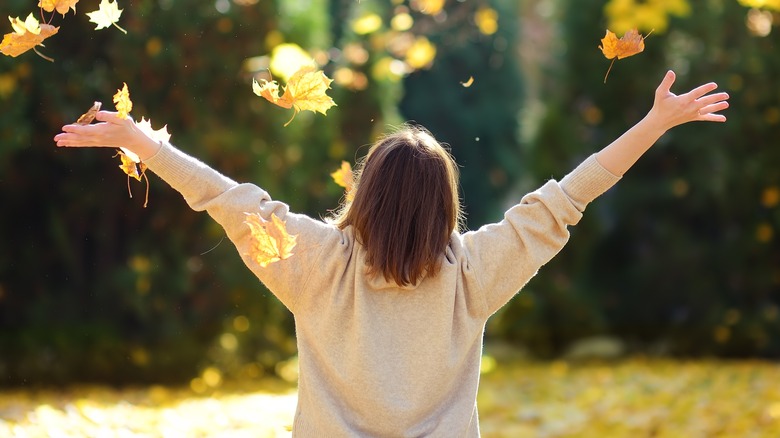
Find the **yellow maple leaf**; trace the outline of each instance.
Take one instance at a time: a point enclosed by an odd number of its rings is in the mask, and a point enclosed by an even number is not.
[[[121,162],[119,166],[128,176],[140,181],[145,170],[145,165],[140,160],[137,155],[121,147],[117,154],[120,158]],[[132,198],[132,193],[130,195]]]
[[[641,35],[636,28],[626,31],[622,38],[617,38],[616,34],[607,29],[605,37],[601,39],[602,44],[599,48],[607,59],[613,59],[608,69],[603,82],[605,82],[613,64],[616,59],[621,59],[635,55],[643,51],[645,47],[644,40],[646,37]]]
[[[32,48],[40,56],[52,62],[52,59],[41,54],[34,48],[39,45],[43,46],[42,42],[47,38],[57,33],[60,28],[45,24],[39,24],[31,12],[24,22],[18,18],[8,17],[15,32],[5,34],[0,45],[0,52],[7,56],[16,57]]]
[[[146,183],[146,190],[145,199],[143,207],[147,207],[149,195],[149,180],[145,173],[147,166],[142,162],[138,156],[125,148],[120,147],[115,156],[119,156],[121,163],[118,167],[127,175],[127,186],[129,197],[132,198],[132,191],[130,185],[130,177],[131,177],[139,181],[143,178]]]
[[[113,97],[113,101],[115,105],[118,112],[118,117],[122,118],[126,118],[132,110],[133,104],[130,99],[129,90],[126,83],[123,83],[123,88],[118,90],[116,94]]]
[[[53,12],[56,8],[56,11],[65,16],[67,12],[71,9],[76,12],[75,4],[80,0],[39,0],[38,6],[47,12]]]
[[[276,215],[272,213],[271,220],[267,220],[257,213],[245,213],[247,217],[245,223],[249,226],[252,239],[252,244],[250,245],[249,254],[261,267],[265,267],[274,262],[288,258],[293,255],[292,251],[296,244],[297,235],[289,235],[286,228],[286,222],[279,219]]]
[[[142,161],[138,155],[125,148],[121,147],[117,154],[121,161],[119,167],[124,173],[128,175],[128,193],[132,199],[132,193],[129,182],[129,178],[131,177],[139,181],[144,177],[146,184],[146,195],[144,205],[145,208],[148,203],[149,189],[149,180],[145,173],[147,166]],[[167,130],[167,124],[157,130],[152,127],[151,121],[142,117],[141,121],[135,124],[139,129],[152,139],[159,142],[167,142],[171,136]]]
[[[353,187],[354,189],[354,177],[351,165],[346,161],[342,161],[340,168],[330,174],[336,184],[345,188],[347,200],[352,200],[354,197]]]
[[[268,81],[264,80],[260,83],[253,79],[253,92],[274,104],[283,108],[294,108],[293,117],[283,126],[288,126],[297,113],[304,110],[325,114],[329,108],[336,105],[332,98],[326,94],[332,81],[321,71],[310,65],[302,67],[291,76],[286,85],[283,94],[279,95],[280,89],[276,81]]]
[[[94,23],[97,25],[96,30],[107,28],[113,25],[125,34],[128,32],[116,24],[118,21],[123,10],[119,9],[117,1],[101,0],[98,10],[86,14],[90,19],[89,21]]]

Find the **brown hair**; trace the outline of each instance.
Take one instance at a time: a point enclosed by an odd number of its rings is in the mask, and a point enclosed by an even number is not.
[[[452,156],[425,128],[406,124],[403,128],[380,139],[372,146],[356,172],[355,186],[333,221],[341,230],[352,224],[358,242],[363,245],[367,253],[366,261],[371,275],[380,274],[402,286],[409,284],[415,285],[425,275],[435,275],[440,268],[441,259],[453,231],[461,226],[462,216],[458,192],[458,168]]]

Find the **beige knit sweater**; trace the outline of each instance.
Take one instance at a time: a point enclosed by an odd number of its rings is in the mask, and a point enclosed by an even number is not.
[[[341,230],[320,220],[289,212],[288,205],[271,199],[267,192],[252,184],[238,184],[166,143],[157,155],[145,161],[150,169],[183,195],[190,207],[197,211],[205,210],[224,228],[248,267],[294,313],[300,369],[298,404],[292,434],[302,437],[479,437],[476,401],[484,329],[488,317],[510,300],[542,266],[557,254],[570,237],[566,227],[578,223],[587,204],[620,179],[601,167],[593,155],[559,182],[551,180],[507,211],[503,220],[463,234],[454,233],[444,254],[441,271],[434,277],[425,278],[415,287],[402,287],[365,275],[365,249],[355,242],[352,228]],[[289,233],[298,235],[294,256],[262,268],[247,256],[250,236],[244,212],[257,212],[268,219],[273,212],[287,223]]]

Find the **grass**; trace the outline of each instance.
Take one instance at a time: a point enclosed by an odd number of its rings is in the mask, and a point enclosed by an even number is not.
[[[780,364],[758,361],[677,361],[662,359],[633,359],[614,363],[572,364],[561,362],[527,363],[498,363],[486,357],[478,399],[482,435],[487,438],[518,437],[778,437],[780,431]],[[7,391],[0,394],[0,436],[7,437],[289,437],[296,399],[294,384],[265,379],[251,382],[227,382],[205,394],[198,394],[190,388],[171,388],[156,386],[118,390],[99,386],[80,386],[65,390]]]

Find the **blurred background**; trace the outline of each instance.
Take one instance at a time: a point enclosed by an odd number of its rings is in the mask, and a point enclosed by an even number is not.
[[[255,182],[296,210],[319,218],[337,207],[344,191],[329,176],[344,161],[354,163],[378,135],[407,120],[421,123],[450,146],[462,170],[462,193],[469,230],[500,219],[504,210],[550,178],[559,179],[582,160],[613,140],[650,110],[655,89],[668,68],[677,72],[676,93],[713,80],[731,95],[727,124],[689,124],[670,131],[615,187],[590,206],[566,248],[487,324],[486,344],[544,360],[568,357],[586,342],[606,355],[775,359],[780,355],[780,90],[780,2],[769,0],[276,0],[120,0],[120,27],[97,30],[84,13],[98,9],[98,0],[80,0],[73,12],[50,19],[60,30],[37,49],[53,63],[32,51],[0,61],[0,386],[13,387],[78,382],[187,384],[198,392],[226,380],[293,375],[296,351],[292,315],[249,273],[221,229],[205,214],[192,212],[177,193],[150,172],[148,208],[143,208],[145,185],[131,180],[132,199],[113,149],[58,150],[51,138],[98,100],[112,110],[111,96],[127,82],[137,119],[150,118],[156,130],[166,124],[173,143],[236,180]],[[325,116],[304,111],[285,127],[292,114],[252,94],[252,79],[277,79],[281,85],[300,64],[313,59],[333,82],[330,94],[337,104]],[[643,53],[615,62],[605,83],[609,62],[598,48],[607,28],[620,35],[634,26],[648,39]],[[35,0],[3,0],[0,16],[40,16]]]

